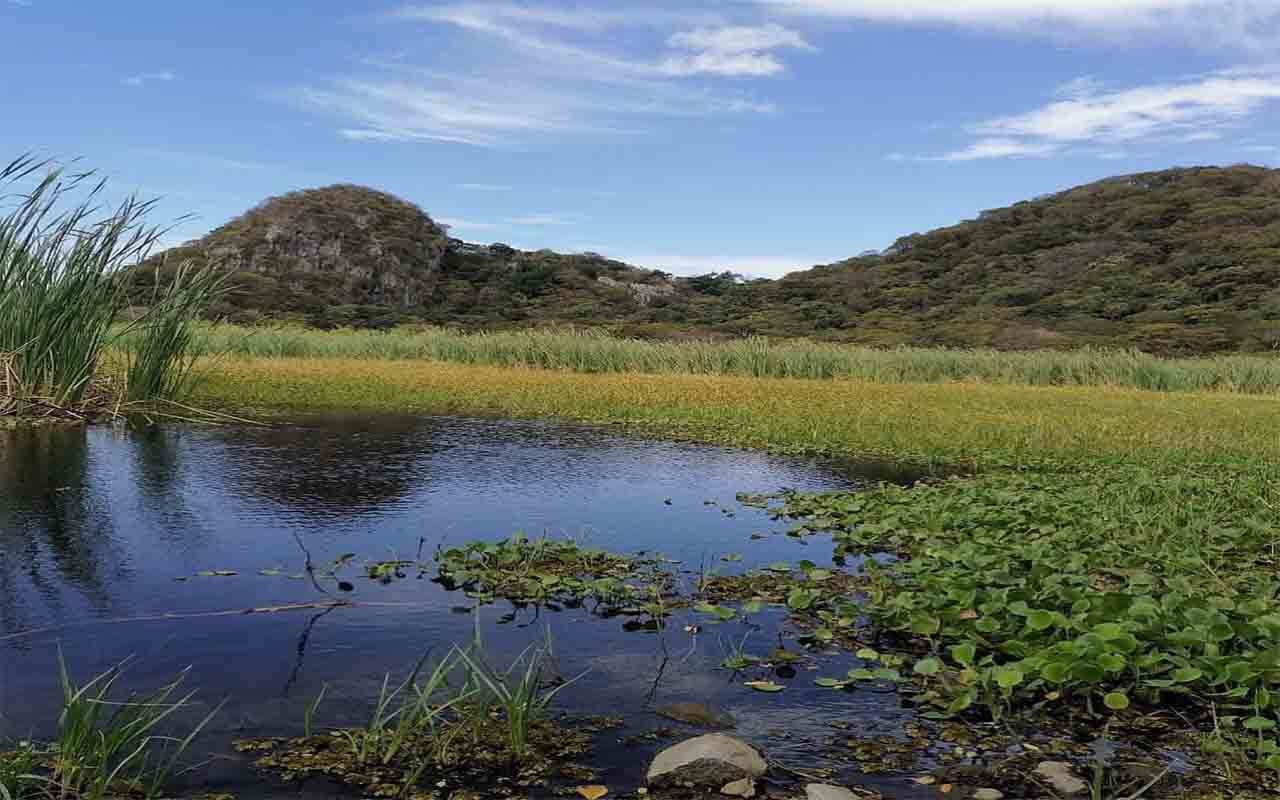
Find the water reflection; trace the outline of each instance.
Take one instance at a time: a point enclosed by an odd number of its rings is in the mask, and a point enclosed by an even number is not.
[[[737,507],[736,493],[854,487],[858,472],[833,463],[682,444],[639,441],[588,427],[484,420],[401,418],[310,419],[263,428],[42,429],[0,433],[0,733],[46,732],[57,697],[56,648],[61,645],[75,670],[85,675],[137,654],[131,686],[154,685],[188,666],[205,699],[231,698],[213,737],[296,733],[305,701],[328,684],[325,725],[357,722],[386,673],[401,674],[424,650],[468,642],[478,623],[493,658],[501,664],[551,633],[565,675],[590,671],[562,700],[571,711],[609,709],[639,726],[653,726],[653,704],[698,698],[744,712],[744,736],[764,735],[767,726],[820,726],[840,696],[812,688],[811,676],[800,673],[782,701],[752,694],[717,666],[724,658],[716,633],[739,641],[746,631],[727,625],[698,639],[673,620],[665,640],[575,607],[556,611],[496,605],[457,615],[470,600],[414,573],[387,586],[363,578],[363,561],[414,556],[470,538],[503,539],[516,531],[568,533],[617,552],[662,551],[691,571],[728,553],[744,554],[736,569],[801,558],[829,561],[831,551],[781,536],[752,537],[781,528],[758,509]],[[355,586],[354,606],[244,615],[239,610],[311,603],[340,596],[335,582],[322,583],[323,596],[305,580],[290,580],[304,564],[300,542],[321,567],[354,552],[339,576]],[[902,716],[891,696],[842,712],[894,720]],[[775,618],[751,634],[749,645],[766,654],[783,634]]]
[[[103,506],[103,498],[91,489],[92,461],[84,429],[75,426],[13,431],[0,437],[0,621],[8,631],[21,627],[36,595],[57,615],[73,613],[81,603],[98,610],[110,608],[112,584],[128,579],[129,572],[115,544],[112,515]]]

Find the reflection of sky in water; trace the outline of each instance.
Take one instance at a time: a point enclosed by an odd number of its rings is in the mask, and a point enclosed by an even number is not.
[[[473,617],[450,610],[467,599],[414,578],[385,587],[360,578],[358,564],[345,572],[358,586],[352,599],[397,605],[259,615],[103,624],[109,618],[247,608],[325,599],[306,583],[256,574],[266,567],[298,572],[302,559],[295,534],[321,565],[349,552],[363,559],[414,558],[421,542],[427,559],[437,546],[525,531],[572,536],[614,551],[662,551],[690,571],[731,551],[746,556],[733,570],[781,560],[830,560],[825,538],[808,546],[780,535],[753,542],[751,532],[785,530],[761,511],[736,505],[735,493],[852,487],[857,477],[828,463],[710,447],[634,440],[595,429],[539,423],[445,419],[335,419],[261,429],[176,427],[137,432],[99,428],[0,433],[0,636],[47,625],[91,624],[0,642],[0,736],[46,732],[58,696],[54,668],[58,642],[77,671],[88,674],[134,654],[133,682],[147,685],[191,664],[190,683],[208,699],[230,697],[211,738],[296,732],[306,701],[328,682],[330,699],[321,715],[329,725],[358,718],[385,671],[403,671],[423,652],[470,639]],[[572,609],[535,618],[526,610],[511,624],[497,624],[509,609],[496,605],[482,611],[482,633],[497,662],[510,658],[551,630],[562,672],[584,677],[560,696],[569,711],[621,715],[637,731],[660,725],[651,706],[682,700],[711,700],[737,714],[746,737],[768,742],[780,729],[825,736],[829,719],[858,718],[892,732],[901,716],[891,695],[840,695],[812,687],[812,677],[848,670],[846,659],[823,663],[821,673],[802,669],[785,694],[768,697],[747,692],[717,665],[724,655],[721,639],[742,639],[742,623],[713,626],[691,639],[677,616],[666,637],[670,660],[655,684],[663,653],[656,636],[623,632],[621,619],[602,620]],[[778,643],[775,615],[764,614],[746,649],[764,656]],[[236,570],[238,577],[176,579],[202,570]]]

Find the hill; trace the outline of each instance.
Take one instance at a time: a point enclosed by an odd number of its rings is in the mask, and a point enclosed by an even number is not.
[[[231,290],[212,312],[218,317],[249,323],[264,318],[300,318],[320,327],[355,324],[381,326],[414,320],[478,327],[534,321],[622,322],[652,301],[676,292],[664,273],[640,269],[593,254],[563,255],[549,251],[523,252],[502,244],[476,245],[449,238],[447,230],[419,208],[384,192],[351,185],[336,185],[274,197],[201,238],[157,255],[132,272],[135,300],[143,304],[157,281],[164,282],[183,261],[223,264],[231,273]]]
[[[419,320],[475,329],[562,323],[604,326],[622,334],[655,337],[682,335],[808,337],[868,344],[1004,348],[1133,347],[1165,355],[1280,348],[1280,171],[1240,166],[1177,169],[1112,178],[985,213],[951,227],[903,237],[886,250],[768,280],[744,280],[731,272],[678,279],[592,254],[519,251],[501,244],[479,245],[452,239],[421,210],[388,195],[360,187],[338,186],[277,197],[203,238],[153,259],[161,275],[181,258],[219,259],[237,272],[234,291],[217,313],[245,322],[261,316],[302,317],[319,326]]]
[[[1250,166],[1178,169],[1112,178],[981,214],[978,218],[932,232],[903,237],[884,252],[791,274],[777,281],[734,288],[725,319],[701,321],[779,336],[803,335],[881,345],[1034,347],[1125,346],[1165,354],[1205,353],[1232,350],[1270,350],[1280,346],[1280,171]]]

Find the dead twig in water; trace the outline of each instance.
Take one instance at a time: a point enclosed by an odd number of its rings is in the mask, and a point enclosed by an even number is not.
[[[319,592],[326,595],[329,593],[320,586],[316,577],[311,554],[304,544],[296,531],[292,531],[292,534],[299,547],[303,552],[305,557],[304,570],[311,582],[314,588]]]
[[[324,602],[296,603],[262,607],[206,612],[175,613],[171,612],[139,616],[103,619],[49,626],[22,631],[0,637],[0,642],[4,642],[67,629],[85,627],[102,624],[117,624],[135,622],[168,621],[201,618],[240,616],[307,610],[330,609],[340,607],[350,607],[357,604],[349,601],[335,600]]]

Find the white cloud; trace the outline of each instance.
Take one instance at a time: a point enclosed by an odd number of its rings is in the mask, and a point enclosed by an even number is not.
[[[708,15],[648,10],[584,11],[499,3],[467,2],[405,8],[387,18],[393,23],[428,23],[463,39],[457,48],[442,46],[435,50],[449,53],[448,67],[409,64],[399,60],[364,60],[362,74],[341,77],[324,86],[303,87],[281,94],[288,102],[345,120],[338,134],[354,141],[404,142],[441,141],[488,147],[518,147],[541,135],[638,133],[664,118],[770,114],[778,109],[739,90],[692,84],[679,79],[692,74],[735,75],[772,75],[783,68],[770,49],[809,47],[798,34],[776,25],[745,27],[701,25],[672,38],[682,47],[703,49],[679,55],[684,61],[612,51],[619,37],[601,32],[623,26],[672,27],[716,19]]]
[[[32,2],[29,0],[7,0],[8,4],[14,6],[26,8],[32,6]]]
[[[177,76],[173,73],[168,71],[142,73],[124,78],[124,84],[134,87],[142,87],[149,83],[158,82],[170,82],[176,80]]]
[[[927,160],[956,161],[968,161],[998,158],[1023,157],[1043,157],[1053,154],[1058,148],[1056,144],[1026,142],[1004,138],[987,138],[981,139],[962,149],[939,156],[926,159]]]
[[[978,138],[968,146],[937,158],[952,161],[1053,154],[1069,146],[1126,144],[1131,142],[1192,143],[1220,139],[1223,130],[1238,124],[1269,102],[1280,99],[1280,70],[1273,68],[1247,68],[1199,76],[1177,83],[1164,83],[1104,93],[1082,84],[1069,99],[1058,100],[1031,111],[984,121],[967,129]]]
[[[508,218],[506,222],[512,225],[541,227],[552,226],[566,226],[575,224],[574,222],[558,215],[543,213],[534,213]]]
[[[732,26],[699,29],[674,33],[667,42],[673,47],[693,51],[690,55],[671,55],[662,62],[662,70],[673,75],[710,74],[724,76],[764,76],[777,74],[785,70],[784,64],[769,51],[780,49],[813,50],[812,46],[797,32],[773,23],[759,26]]]
[[[1258,153],[1272,153],[1280,151],[1280,146],[1264,144],[1258,145],[1247,145],[1241,148],[1243,150],[1247,152]]]
[[[1274,0],[755,0],[760,4],[782,12],[900,24],[943,24],[998,31],[1056,36],[1086,34],[1128,38],[1158,34],[1173,35],[1200,45],[1260,48],[1273,47],[1280,38],[1280,5]]]

